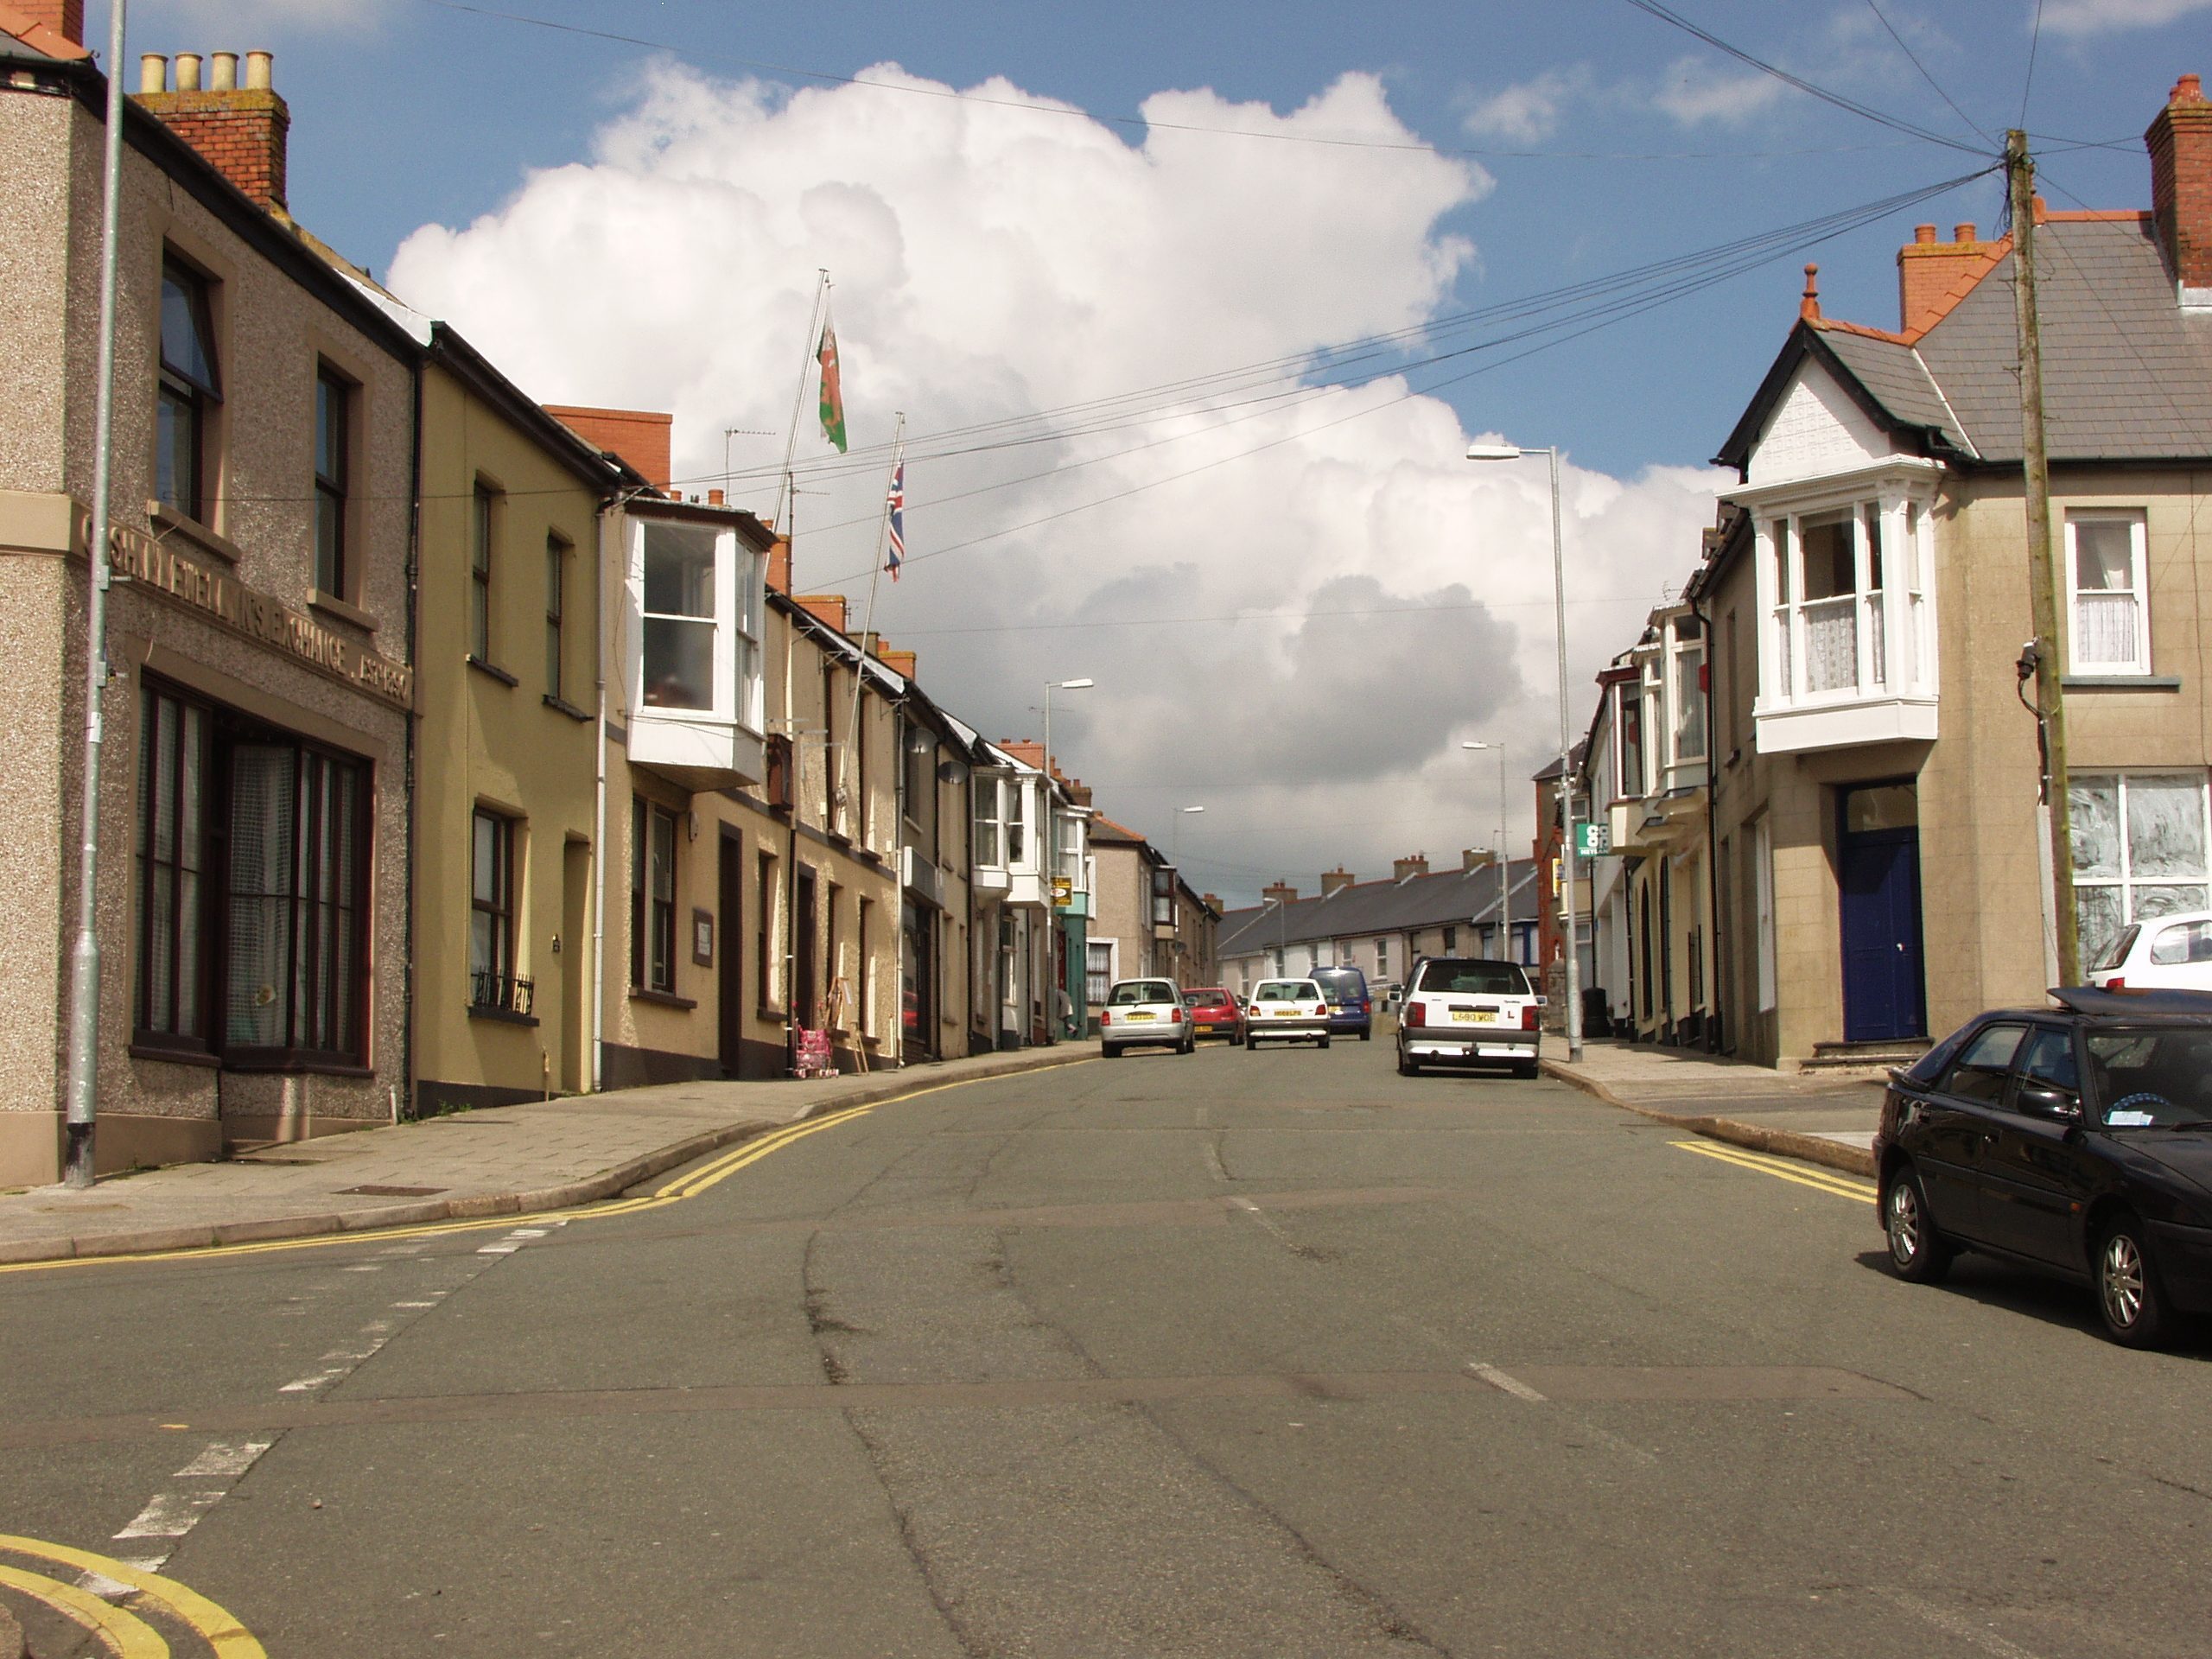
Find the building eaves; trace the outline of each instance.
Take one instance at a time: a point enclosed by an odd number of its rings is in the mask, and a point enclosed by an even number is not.
[[[581,481],[605,495],[647,483],[635,469],[597,449],[523,392],[459,333],[443,321],[429,322],[429,353],[431,360],[454,374],[464,385],[536,442]]]

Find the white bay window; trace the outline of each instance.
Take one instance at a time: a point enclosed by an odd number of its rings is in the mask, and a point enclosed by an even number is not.
[[[766,553],[739,535],[734,516],[721,511],[650,511],[640,503],[620,517],[626,564],[626,594],[631,620],[626,633],[631,758],[695,790],[760,781],[766,772],[761,642]]]

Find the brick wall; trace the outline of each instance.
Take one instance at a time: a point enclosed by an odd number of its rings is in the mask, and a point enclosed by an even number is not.
[[[2187,74],[2178,79],[2167,106],[2158,113],[2145,137],[2152,160],[2153,213],[2160,239],[2180,284],[2189,289],[2212,289],[2212,105],[2203,96],[2198,74]]]
[[[266,89],[146,92],[137,94],[139,103],[197,150],[248,197],[264,208],[283,208],[286,201],[286,156],[289,120],[288,107],[281,96]]]

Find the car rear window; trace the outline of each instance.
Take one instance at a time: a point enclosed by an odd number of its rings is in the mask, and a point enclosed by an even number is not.
[[[1114,987],[1109,996],[1109,1005],[1116,1006],[1150,1003],[1174,1003],[1179,1000],[1173,986],[1165,981],[1124,982]]]
[[[1225,1003],[1230,1000],[1226,990],[1221,988],[1193,988],[1184,992],[1184,1001],[1187,1006],[1210,1006]]]
[[[2119,967],[2126,962],[2140,931],[2140,924],[2134,924],[2125,927],[2107,949],[2095,961],[2088,971],[2093,972],[2107,971]]]
[[[1300,1001],[1316,1000],[1319,995],[1319,988],[1310,981],[1264,981],[1254,994],[1254,1001]]]
[[[1313,976],[1314,981],[1331,1000],[1340,1001],[1361,999],[1367,994],[1363,975],[1356,969],[1338,968],[1330,969],[1317,969]]]
[[[2090,1030],[2084,1041],[2104,1124],[2111,1128],[2147,1128],[2212,1121],[2212,1029]]]
[[[1509,963],[1473,959],[1434,958],[1423,963],[1412,989],[1424,994],[1452,993],[1496,995],[1529,995],[1528,980],[1519,966]]]

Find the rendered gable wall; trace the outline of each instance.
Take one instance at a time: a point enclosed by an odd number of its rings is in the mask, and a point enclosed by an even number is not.
[[[1750,456],[1748,484],[1760,486],[1844,473],[1874,463],[1895,453],[1895,448],[1827,371],[1808,361],[1797,368]]]

